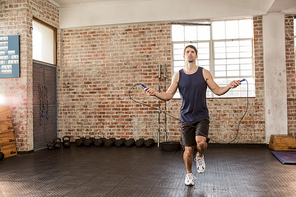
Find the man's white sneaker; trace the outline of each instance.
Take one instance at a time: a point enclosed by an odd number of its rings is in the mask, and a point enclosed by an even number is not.
[[[205,164],[204,155],[201,157],[197,157],[197,155],[195,159],[196,163],[196,168],[198,173],[203,173],[204,172],[206,168]]]
[[[186,173],[185,181],[185,185],[188,186],[193,186],[194,184],[194,179],[196,179],[194,175],[191,173],[187,174]]]

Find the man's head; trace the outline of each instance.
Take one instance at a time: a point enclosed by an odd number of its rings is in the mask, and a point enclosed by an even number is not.
[[[185,47],[184,52],[183,58],[184,58],[186,62],[191,63],[195,62],[198,56],[197,54],[197,50],[195,46],[191,45],[189,45]]]
[[[189,48],[194,49],[194,50],[197,55],[198,52],[195,46],[191,45],[187,45],[184,50],[183,55],[185,55],[186,49]]]

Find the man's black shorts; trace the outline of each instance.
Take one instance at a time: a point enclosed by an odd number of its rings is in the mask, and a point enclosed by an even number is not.
[[[181,132],[180,130],[181,137],[180,142],[182,146],[194,146],[196,145],[195,136],[203,136],[207,138],[207,143],[209,142],[208,133],[209,129],[209,125],[210,121],[208,119],[204,119],[200,121],[184,122],[180,122]]]

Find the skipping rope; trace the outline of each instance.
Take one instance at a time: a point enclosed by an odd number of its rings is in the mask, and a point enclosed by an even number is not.
[[[229,144],[236,140],[238,136],[240,125],[246,114],[248,110],[249,105],[248,94],[248,81],[245,79],[243,79],[239,81],[241,82],[246,81],[247,83],[247,104],[246,109],[243,115],[238,124],[238,128],[235,137],[230,141],[225,143],[221,143],[214,140],[208,137],[201,132],[200,133],[200,134],[208,139],[213,141],[214,142],[218,144],[225,145],[225,144]],[[129,96],[131,100],[141,105],[148,106],[146,107],[152,108],[159,111],[159,113],[164,113],[169,116],[173,118],[174,119],[178,120],[180,123],[180,119],[175,117],[171,115],[165,111],[162,111],[160,108],[154,107],[150,105],[146,104],[142,102],[137,101],[132,98],[130,94],[135,87],[140,85],[146,88],[146,86],[140,83],[138,83],[136,84],[130,88],[129,92]],[[196,128],[193,126],[192,126],[192,127]]]

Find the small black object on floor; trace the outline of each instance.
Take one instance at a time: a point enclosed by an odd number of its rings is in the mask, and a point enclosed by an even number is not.
[[[186,169],[181,156],[181,151],[162,151],[155,145],[149,148],[136,146],[108,147],[102,146],[80,147],[72,146],[68,148],[64,148],[49,150],[45,149],[30,154],[13,156],[0,161],[0,195],[7,197],[29,196],[40,197],[48,196],[71,197],[81,196],[94,197],[104,196],[111,197],[156,197],[217,196],[221,197],[272,196],[293,196],[296,192],[296,187],[292,183],[296,183],[296,169],[294,165],[283,165],[271,154],[271,150],[265,146],[251,145],[216,145],[210,144],[205,155],[206,169],[205,173],[199,175],[195,169],[195,162],[193,162],[193,172],[196,177],[195,186],[189,187],[184,185]]]

